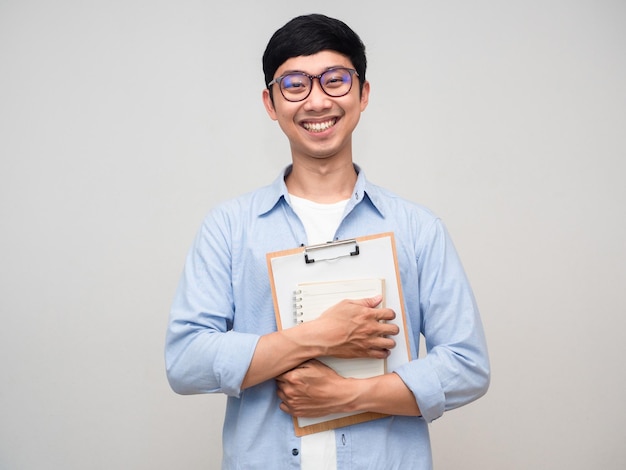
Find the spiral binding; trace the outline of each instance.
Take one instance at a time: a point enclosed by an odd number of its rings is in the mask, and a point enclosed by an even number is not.
[[[299,324],[304,322],[302,318],[303,314],[301,300],[302,302],[302,297],[300,297],[302,291],[297,289],[294,293],[293,301],[294,315],[294,323]]]

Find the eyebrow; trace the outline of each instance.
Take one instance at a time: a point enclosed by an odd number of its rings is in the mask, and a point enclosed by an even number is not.
[[[319,75],[317,74],[311,74],[302,70],[292,69],[294,70],[287,70],[282,73],[281,76],[284,75],[294,73],[304,73],[310,75]],[[325,68],[321,73],[323,73],[329,70],[337,68],[350,68],[349,66],[345,65],[333,65]]]

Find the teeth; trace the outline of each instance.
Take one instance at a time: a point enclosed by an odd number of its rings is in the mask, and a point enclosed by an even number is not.
[[[336,123],[336,119],[331,119],[331,120],[324,122],[313,123],[305,122],[303,125],[304,128],[311,132],[321,132],[326,130],[331,127]]]

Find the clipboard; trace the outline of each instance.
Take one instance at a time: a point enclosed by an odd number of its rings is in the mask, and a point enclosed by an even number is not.
[[[410,360],[410,349],[404,304],[394,236],[392,232],[384,233],[316,245],[298,247],[293,249],[266,254],[277,325],[279,330],[295,326],[294,317],[294,293],[296,285],[303,282],[318,282],[366,278],[384,278],[385,290],[385,307],[393,309],[397,317],[390,321],[399,327],[399,334],[393,337],[397,344],[387,359],[387,371],[391,372]],[[382,418],[385,414],[370,412],[352,414],[347,413],[312,419],[306,418],[293,418],[295,433],[298,437],[322,431]]]

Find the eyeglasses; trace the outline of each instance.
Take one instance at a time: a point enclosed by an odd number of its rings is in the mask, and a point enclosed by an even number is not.
[[[358,77],[358,73],[353,69],[342,67],[336,67],[327,70],[319,75],[312,75],[302,72],[291,72],[275,78],[267,84],[268,88],[275,84],[279,85],[281,93],[286,100],[292,102],[297,102],[305,100],[310,94],[312,90],[313,79],[318,79],[322,90],[329,96],[334,97],[339,97],[344,96],[350,92],[353,81],[352,76],[355,75]]]

